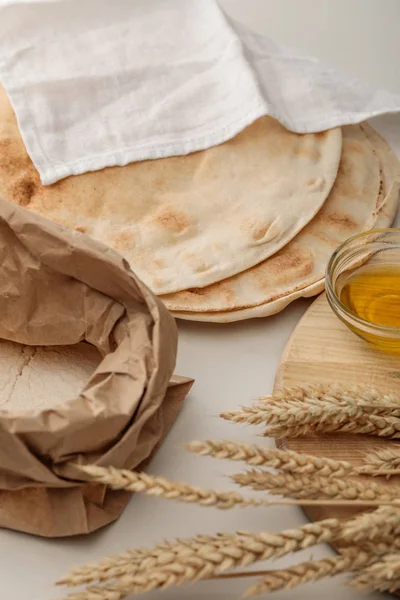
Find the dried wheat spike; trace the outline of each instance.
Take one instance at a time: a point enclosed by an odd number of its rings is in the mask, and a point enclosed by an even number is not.
[[[311,400],[294,403],[283,401],[279,404],[267,403],[257,403],[248,407],[243,407],[238,411],[233,411],[222,415],[225,419],[255,425],[261,424],[276,425],[282,427],[291,427],[324,423],[335,426],[335,429],[350,420],[364,422],[371,415],[382,419],[400,417],[400,408],[396,407],[394,411],[391,406],[368,404],[348,405],[339,404],[335,405],[321,401]]]
[[[198,535],[190,539],[178,539],[175,541],[167,541],[158,544],[152,548],[140,548],[127,551],[114,556],[108,557],[96,563],[90,563],[72,570],[68,575],[57,582],[58,585],[79,586],[97,581],[106,581],[127,574],[133,574],[146,565],[153,564],[157,559],[161,563],[164,559],[178,548],[183,551],[187,549],[192,550],[208,544],[213,544],[217,546],[228,542],[232,542],[238,534],[236,533],[218,533],[213,536],[207,535]]]
[[[313,422],[306,419],[302,422],[300,421],[296,424],[288,426],[282,426],[278,425],[270,428],[265,432],[265,435],[276,438],[289,437],[295,437],[307,435],[311,433],[347,433],[367,435],[371,435],[395,439],[400,437],[400,419],[378,415],[367,414],[354,421],[348,421],[342,422],[341,419],[327,418],[323,418],[319,421]]]
[[[286,451],[275,448],[269,448],[237,442],[229,441],[212,441],[208,440],[204,442],[193,441],[186,447],[191,451],[197,454],[210,456],[220,459],[228,459],[236,461],[242,461],[253,466],[267,466],[284,471],[291,472],[308,474],[315,473],[325,477],[334,476],[340,477],[350,475],[357,475],[357,469],[347,461],[337,461],[332,459],[299,453],[290,450]]]
[[[324,428],[331,427],[327,430],[335,431],[343,424],[358,421],[365,426],[371,422],[375,429],[384,429],[388,426],[392,428],[393,432],[380,433],[382,435],[396,437],[395,433],[400,431],[400,426],[395,418],[400,416],[400,399],[393,393],[381,395],[375,390],[367,390],[360,388],[346,390],[343,386],[309,386],[304,388],[296,388],[281,390],[249,407],[244,407],[240,410],[223,413],[222,417],[228,420],[253,424],[267,424],[283,428],[317,425],[324,423]],[[369,415],[377,417],[379,419],[368,419]]]
[[[243,544],[260,542],[264,547],[263,551],[267,553],[269,544],[271,552],[266,558],[276,557],[324,542],[340,539],[353,543],[364,542],[370,540],[377,540],[398,534],[400,527],[400,509],[382,507],[371,513],[363,513],[342,524],[334,519],[329,519],[310,524],[291,530],[283,531],[277,534],[270,534],[266,532],[255,534],[244,532],[218,534],[214,536],[200,535],[188,540],[181,540],[159,544],[153,548],[132,550],[122,554],[108,558],[98,563],[90,564],[73,570],[58,583],[71,586],[76,586],[97,581],[104,581],[128,574],[132,575],[156,566],[164,566],[180,554],[192,554],[201,551],[202,547],[213,545],[216,548],[227,546],[237,543]]]
[[[364,590],[373,591],[378,591],[382,592],[386,591],[392,594],[398,592],[400,589],[400,578],[389,580],[383,579],[379,579],[376,575],[373,581],[372,579],[369,584],[364,586],[362,580],[359,585],[356,579],[350,582],[353,587],[361,591],[366,591]]]
[[[363,473],[371,473],[376,474],[380,471],[393,471],[400,470],[400,447],[391,446],[393,447],[378,449],[363,455],[363,466],[359,468],[359,471]]]
[[[254,469],[246,472],[233,475],[232,479],[241,486],[249,486],[258,491],[267,490],[274,494],[295,498],[320,498],[355,500],[374,500],[378,501],[393,500],[400,498],[400,487],[386,486],[370,481],[361,481],[349,478],[345,479],[335,478],[326,478],[316,475],[310,475],[276,474],[265,471],[259,471]]]
[[[153,573],[157,570],[168,571],[177,563],[193,568],[197,565],[199,569],[204,570],[208,566],[220,571],[225,560],[231,559],[233,566],[238,565],[245,566],[261,560],[277,557],[327,541],[338,535],[341,529],[341,523],[336,519],[328,519],[323,521],[306,525],[295,529],[285,530],[277,534],[263,532],[256,534],[245,532],[212,536],[199,536],[191,540],[166,544],[148,550],[142,558],[134,557],[129,563],[129,558],[124,554],[121,563],[117,557],[111,557],[105,562],[75,570],[68,576],[62,580],[63,584],[70,586],[116,578],[121,579],[122,575],[138,576],[148,572]]]
[[[372,387],[364,387],[350,383],[346,384],[333,383],[331,384],[311,384],[276,390],[271,394],[260,398],[260,402],[275,403],[280,403],[282,400],[298,402],[307,402],[310,400],[327,402],[335,405],[339,403],[350,404],[367,403],[393,405],[400,405],[400,396],[393,392],[384,392]]]
[[[354,507],[368,507],[386,505],[397,505],[398,500],[368,499],[328,499],[322,496],[316,499],[301,499],[297,500],[293,498],[283,500],[269,499],[246,498],[235,492],[222,492],[214,490],[209,490],[188,484],[177,482],[171,482],[164,478],[151,476],[144,473],[139,473],[116,469],[112,467],[103,467],[74,465],[76,469],[81,471],[89,480],[106,485],[114,489],[145,493],[149,495],[191,503],[196,503],[202,506],[211,506],[221,509],[228,509],[236,507],[269,507],[275,505],[328,506],[350,505]]]
[[[374,555],[356,548],[352,548],[333,558],[327,558],[316,561],[309,561],[284,569],[271,572],[254,585],[249,588],[245,595],[246,597],[265,594],[284,589],[291,589],[298,585],[343,573],[348,571],[352,571],[369,564],[374,559]]]
[[[341,526],[339,521],[334,518],[318,523],[309,524],[292,530],[287,530],[277,534],[264,533],[256,534],[241,532],[223,542],[217,538],[201,545],[197,544],[172,545],[163,553],[155,552],[151,560],[145,559],[133,573],[128,571],[126,575],[118,577],[117,581],[102,587],[88,589],[104,590],[106,594],[115,593],[117,598],[121,598],[130,593],[149,591],[159,587],[165,588],[171,585],[179,585],[187,581],[195,581],[213,576],[233,568],[244,567],[259,561],[263,561],[272,557],[279,557],[294,551],[306,548],[329,540],[339,531]],[[88,596],[78,594],[73,597],[82,600]]]
[[[319,542],[328,540],[330,535],[335,536],[337,532],[335,520],[328,526],[328,520],[277,534],[249,534],[243,531],[235,536],[235,541],[221,541],[218,536],[215,546],[206,535],[202,548],[195,546],[195,555],[190,552],[190,543],[185,542],[181,553],[174,557],[167,553],[160,559],[157,566],[144,559],[140,574],[119,577],[115,583],[96,587],[90,586],[83,592],[67,596],[71,600],[120,600],[130,593],[139,593],[160,587],[164,588],[191,580],[195,581],[201,578],[216,577],[225,570],[240,566],[245,566],[258,560],[263,560],[271,555],[280,556],[295,549],[304,548]],[[395,538],[391,543],[378,541],[364,543],[356,548],[358,556],[362,552],[374,557],[396,552],[400,549],[400,539]],[[278,540],[279,536],[287,536],[285,540]],[[265,553],[262,544],[266,544]],[[296,546],[290,549],[294,542]],[[238,539],[243,541],[238,543]]]
[[[222,492],[214,490],[206,490],[200,487],[180,482],[172,482],[165,478],[152,476],[142,472],[132,472],[127,470],[110,467],[100,467],[93,465],[89,466],[77,466],[82,472],[89,476],[92,481],[104,484],[114,489],[135,492],[140,492],[168,499],[174,499],[189,503],[195,503],[205,506],[212,506],[222,509],[229,509],[235,506],[266,506],[264,501],[251,498],[247,499],[234,492]]]
[[[344,524],[340,537],[341,539],[353,544],[362,541],[396,538],[400,533],[400,505],[399,508],[393,507],[381,507],[370,513],[362,513],[351,519]]]
[[[390,554],[385,556],[379,561],[365,568],[351,580],[350,584],[355,588],[359,590],[373,590],[393,592],[400,588],[400,554]]]

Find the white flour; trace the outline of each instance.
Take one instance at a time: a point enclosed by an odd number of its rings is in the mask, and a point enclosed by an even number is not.
[[[22,345],[0,339],[0,410],[19,411],[30,409],[52,408],[59,404],[76,397],[101,360],[100,354],[93,346],[83,343],[71,346],[63,346],[35,347]]]

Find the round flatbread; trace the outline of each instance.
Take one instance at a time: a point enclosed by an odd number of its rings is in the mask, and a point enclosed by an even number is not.
[[[289,132],[277,121],[270,117],[262,117],[234,138],[218,146],[184,156],[138,162],[122,167],[113,167],[65,179],[50,186],[42,186],[37,173],[26,152],[8,99],[3,89],[0,94],[0,195],[66,226],[85,233],[109,245],[125,257],[139,277],[157,294],[164,294],[195,287],[203,287],[247,269],[271,256],[288,243],[314,216],[324,203],[335,181],[341,154],[342,137],[340,128],[319,133],[302,135]]]
[[[300,297],[311,297],[324,289],[324,275],[327,262],[337,246],[351,236],[374,227],[389,227],[395,217],[399,198],[400,176],[399,162],[387,143],[367,124],[343,127],[343,153],[337,180],[327,201],[319,213],[285,248],[269,259],[247,271],[218,284],[203,289],[184,292],[163,298],[169,308],[176,307],[178,299],[188,307],[191,298],[193,308],[173,311],[175,317],[192,320],[216,322],[230,322],[257,317],[263,317],[278,313],[294,300]],[[237,308],[225,310],[214,310],[224,302]],[[214,307],[208,311],[197,310],[200,306]]]

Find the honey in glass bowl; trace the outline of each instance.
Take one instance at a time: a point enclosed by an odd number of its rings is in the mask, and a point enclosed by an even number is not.
[[[371,323],[391,327],[400,327],[400,264],[392,264],[384,265],[374,264],[370,265],[366,264],[349,276],[340,293],[340,300],[357,316]]]
[[[326,288],[328,300],[334,312],[349,328],[361,337],[383,350],[400,354],[400,229],[385,229],[371,231],[350,238],[336,250],[328,264],[326,282]]]

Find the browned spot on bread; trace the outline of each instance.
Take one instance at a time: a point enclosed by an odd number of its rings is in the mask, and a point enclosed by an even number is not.
[[[184,230],[190,225],[190,221],[188,217],[182,212],[172,209],[166,209],[163,211],[158,213],[155,217],[154,221],[163,228],[169,231],[176,233],[180,233]]]
[[[323,131],[317,132],[313,134],[316,138],[320,140],[325,138],[326,137],[330,134],[330,130],[327,130]]]
[[[167,180],[165,176],[161,175],[159,175],[154,178],[153,182],[152,182],[155,189],[160,189],[164,188]]]
[[[191,288],[188,295],[186,295],[185,299],[192,308],[199,304],[196,301],[196,297],[202,302],[201,298],[210,295],[211,299],[217,294],[217,296],[224,304],[229,304],[235,301],[235,290],[229,279],[227,279],[203,288]]]
[[[25,177],[15,183],[12,187],[12,200],[22,206],[27,206],[30,202],[32,197],[37,190],[38,186],[36,182],[32,178],[28,177]]]
[[[0,166],[1,172],[5,174],[8,177],[19,176],[30,177],[34,180],[38,180],[38,174],[32,164],[28,155],[21,154],[21,152],[15,150],[15,148],[8,139],[0,140]]]
[[[334,236],[328,234],[330,233],[323,231],[314,231],[313,233],[313,237],[318,239],[325,243],[330,245],[332,248],[332,250],[343,242],[343,239],[337,236],[338,235]]]
[[[299,249],[294,247],[292,248],[287,248],[277,253],[266,261],[268,264],[268,269],[262,269],[259,265],[253,268],[253,273],[260,288],[271,289],[271,282],[275,284],[281,284],[285,282],[292,281],[294,276],[299,277],[304,277],[311,273],[313,269],[313,259],[310,252],[303,252]]]
[[[185,252],[184,257],[185,261],[189,266],[192,271],[200,273],[204,272],[209,270],[209,264],[203,259],[201,255],[198,255],[187,252]]]
[[[87,228],[84,226],[77,226],[76,225],[75,230],[82,233],[86,233],[87,232]]]
[[[133,234],[127,231],[122,231],[116,235],[114,241],[114,245],[117,249],[126,250],[131,249],[134,245],[134,238]]]
[[[352,229],[358,226],[357,224],[350,216],[343,213],[334,212],[330,212],[324,216],[324,222],[330,225],[336,225],[347,228]]]
[[[284,248],[283,250],[270,258],[270,262],[279,270],[291,269],[299,267],[299,266],[304,267],[305,264],[309,262],[310,256],[308,252],[307,253],[295,248]],[[309,273],[309,264],[307,270]]]
[[[165,261],[162,259],[157,258],[153,259],[153,265],[159,268],[164,268],[166,265]]]
[[[159,288],[165,284],[165,281],[163,279],[159,278],[153,278],[152,280],[153,286]]]

